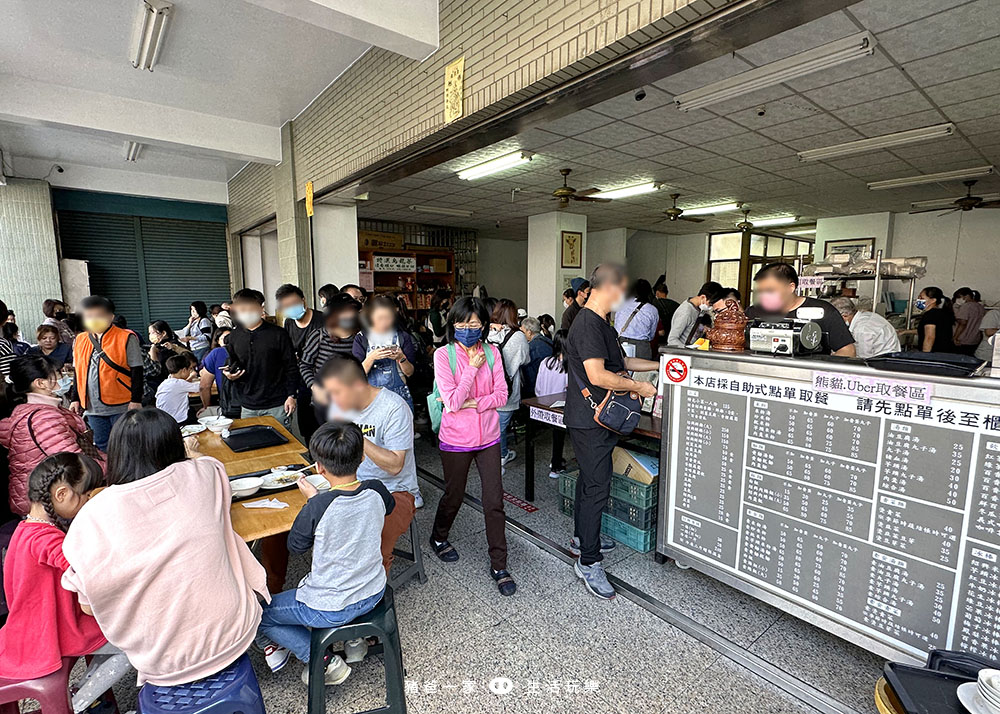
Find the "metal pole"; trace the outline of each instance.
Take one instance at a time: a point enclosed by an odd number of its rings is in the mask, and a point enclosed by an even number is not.
[[[877,306],[881,299],[881,295],[880,291],[882,280],[881,276],[882,258],[883,252],[880,248],[876,253],[875,259],[876,259],[874,284],[873,307],[873,312],[877,312]]]

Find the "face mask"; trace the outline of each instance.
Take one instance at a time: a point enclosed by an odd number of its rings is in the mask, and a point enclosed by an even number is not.
[[[963,298],[958,298],[953,301],[955,307],[958,307],[966,303],[966,300]]]
[[[922,299],[917,299],[915,302],[915,308],[922,311],[927,308],[927,304],[926,300]]]
[[[712,305],[706,302],[701,305],[700,304],[700,311],[704,313],[710,312],[712,309]]]
[[[72,384],[72,378],[68,377],[63,377],[58,380],[57,385],[53,390],[53,393],[58,396],[65,394],[70,388]]]
[[[53,314],[54,318],[60,320],[64,319],[67,317],[67,313],[65,311],[59,310],[61,311],[55,311]]]
[[[466,347],[472,347],[481,340],[482,332],[482,328],[455,328],[454,333],[456,341]]]
[[[767,292],[761,294],[758,299],[758,303],[765,312],[774,313],[778,313],[783,312],[784,305],[784,301],[779,293]]]
[[[284,310],[284,315],[288,318],[295,320],[299,320],[305,315],[306,311],[305,304],[299,303]]]
[[[568,308],[572,303],[572,301],[564,301],[564,308]]]
[[[260,314],[255,312],[241,311],[236,314],[236,319],[244,326],[249,328],[254,327],[260,323],[263,317]]]
[[[104,333],[111,327],[111,320],[104,318],[88,318],[83,321],[83,325],[88,332],[95,333]]]
[[[357,318],[352,316],[350,317],[343,317],[339,318],[337,323],[339,328],[343,330],[352,330],[356,329],[357,325]]]

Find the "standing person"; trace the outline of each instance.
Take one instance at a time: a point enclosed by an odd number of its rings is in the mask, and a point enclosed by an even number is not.
[[[586,303],[591,290],[591,283],[587,280],[580,277],[571,279],[571,288],[573,292],[572,301],[566,308],[562,316],[560,328],[562,329],[569,330],[573,322]]]
[[[341,287],[341,293],[348,295],[359,303],[363,305],[367,298],[367,292],[361,286],[354,284],[347,284]]]
[[[239,380],[230,380],[225,377],[224,370],[228,364],[229,356],[225,346],[226,341],[232,330],[228,329],[219,329],[213,337],[212,348],[202,362],[199,374],[199,389],[202,406],[202,411],[210,407],[212,398],[211,389],[214,380],[217,391],[219,402],[219,414],[231,418],[240,418],[241,410],[241,389]]]
[[[209,316],[207,305],[202,301],[193,301],[190,305],[189,321],[181,331],[177,333],[178,338],[194,355],[200,363],[209,349],[211,337],[215,324]]]
[[[449,294],[444,290],[438,290],[432,297],[426,321],[426,327],[430,333],[433,346],[439,347],[446,343],[446,325],[449,301]]]
[[[70,378],[61,378],[54,364],[43,356],[25,356],[14,361],[11,366],[10,379],[12,390],[26,401],[15,406],[10,416],[0,422],[0,445],[7,449],[10,468],[9,487],[9,504],[12,514],[26,515],[30,506],[28,495],[29,474],[47,456],[61,452],[81,453],[85,450],[103,465],[103,456],[94,448],[86,425],[81,417],[62,406],[62,396],[70,386]]]
[[[265,646],[265,658],[272,671],[279,671],[288,663],[290,652],[307,665],[302,671],[302,681],[308,684],[312,628],[329,628],[344,625],[371,611],[383,597],[387,582],[386,570],[381,567],[380,543],[384,520],[394,509],[394,501],[384,485],[377,479],[361,480],[357,472],[364,456],[364,439],[359,428],[352,424],[326,424],[320,427],[310,441],[309,448],[317,463],[317,470],[331,486],[321,494],[301,476],[297,485],[308,501],[297,515],[288,535],[288,549],[300,554],[311,553],[311,569],[296,588],[278,593],[263,611],[259,631],[262,637],[277,645]],[[343,683],[352,671],[339,654],[331,654],[324,670],[324,683],[329,686]],[[364,640],[347,641],[348,661],[355,646],[367,650]]]
[[[62,369],[65,364],[72,364],[72,349],[70,345],[60,341],[60,336],[57,328],[50,324],[43,323],[37,328],[36,335],[37,346],[30,349],[27,354],[45,356],[55,364],[58,369]]]
[[[323,314],[307,305],[303,291],[298,286],[291,284],[283,284],[276,291],[275,296],[279,310],[284,317],[284,328],[290,337],[297,361],[301,361],[304,346],[307,338],[314,331],[323,329],[324,319]],[[319,425],[315,412],[311,407],[311,393],[309,388],[300,378],[297,395],[297,419],[300,433],[307,443]]]
[[[677,307],[672,317],[667,337],[666,345],[673,347],[682,347],[686,346],[700,316],[711,309],[712,298],[724,288],[716,281],[708,281],[702,285],[697,294],[687,299]]]
[[[857,356],[854,339],[841,316],[833,306],[827,301],[797,295],[798,275],[794,267],[787,263],[775,262],[764,265],[755,275],[754,279],[757,302],[746,310],[746,317],[751,320],[760,317],[799,318],[798,310],[805,309],[805,314],[816,313],[822,316],[807,318],[816,321],[823,332],[819,351],[823,354],[851,357]]]
[[[955,318],[954,339],[956,351],[963,354],[974,355],[982,338],[980,326],[986,311],[981,302],[979,293],[965,286],[955,291],[953,301]]]
[[[321,310],[325,309],[334,296],[340,293],[340,289],[336,285],[328,283],[321,287],[318,291],[318,306]]]
[[[657,310],[659,315],[661,327],[661,335],[665,336],[671,325],[673,316],[679,306],[678,302],[668,297],[669,291],[665,278],[665,274],[661,274],[653,286],[654,298],[652,304]]]
[[[243,655],[253,642],[262,613],[258,598],[269,601],[264,569],[232,526],[230,510],[232,494],[224,466],[217,460],[187,450],[176,422],[167,414],[151,406],[127,413],[114,427],[108,451],[108,486],[89,501],[77,515],[63,543],[63,553],[70,566],[61,580],[63,588],[76,593],[84,612],[95,615],[108,641],[123,651],[138,672],[138,684],[173,686],[197,681],[225,669]],[[143,625],[137,626],[137,614],[141,615]]]
[[[376,387],[369,383],[361,365],[354,357],[335,355],[326,362],[320,374],[320,381],[330,397],[329,419],[333,422],[351,422],[359,427],[364,437],[364,459],[356,470],[357,478],[363,481],[374,479],[380,481],[388,490],[395,502],[394,508],[386,515],[381,541],[382,562],[388,574],[393,560],[393,550],[399,537],[410,528],[420,494],[415,467],[413,417],[412,410],[402,397],[388,389]]]
[[[523,366],[522,396],[535,396],[535,384],[539,368],[543,360],[550,356],[553,350],[553,341],[545,332],[539,319],[531,317],[526,317],[521,320],[520,327],[528,342],[529,354],[529,362]]]
[[[652,358],[652,343],[656,336],[659,319],[659,313],[653,304],[653,291],[648,281],[640,278],[633,283],[625,301],[614,316],[614,324],[619,334],[619,339],[627,355],[648,360]]]
[[[106,297],[94,295],[86,298],[81,303],[85,332],[76,336],[73,349],[73,361],[76,379],[71,394],[70,409],[78,414],[83,413],[94,433],[94,443],[101,451],[106,451],[111,429],[126,411],[141,408],[144,388],[143,356],[138,337],[132,331],[115,326],[112,322],[115,318],[114,303]]]
[[[484,340],[484,333],[490,319],[483,302],[477,298],[464,297],[457,300],[448,315],[446,347],[436,350],[434,357],[435,377],[444,407],[439,434],[439,446],[446,489],[436,512],[430,543],[436,555],[445,563],[456,562],[460,555],[447,538],[463,501],[470,467],[474,460],[482,482],[482,502],[490,560],[490,573],[502,596],[515,594],[516,584],[507,569],[507,559],[498,408],[506,404],[508,397],[506,380],[499,350]]]
[[[0,378],[6,378],[9,372],[10,364],[16,356],[14,352],[13,344],[0,334]],[[9,313],[8,306],[0,299],[0,323],[5,322]]]
[[[361,362],[370,384],[376,387],[383,387],[395,393],[403,399],[413,413],[414,404],[407,382],[415,371],[416,349],[412,338],[407,332],[397,329],[398,317],[396,303],[392,298],[377,295],[370,299],[364,307],[365,321],[367,328],[357,333],[353,341],[352,354]]]
[[[50,325],[58,330],[61,343],[72,345],[76,334],[69,326],[66,321],[69,312],[66,305],[63,301],[55,299],[45,299],[42,305],[42,311],[45,316],[45,318],[41,324]]]
[[[568,379],[564,357],[565,353],[565,344],[568,334],[566,330],[560,330],[555,333],[552,343],[552,353],[540,363],[535,384],[535,393],[538,398],[567,392]],[[565,437],[565,429],[555,428],[551,430],[552,436],[552,456],[550,462],[550,478],[557,479],[565,469],[565,462],[563,456]]]
[[[229,380],[240,380],[242,389],[241,418],[270,416],[286,424],[295,410],[298,381],[298,373],[294,350],[287,331],[263,319],[264,295],[257,290],[241,289],[233,297],[233,311],[239,326],[230,333],[225,345],[229,356],[228,370],[222,371]]]
[[[1000,309],[991,309],[985,313],[980,326],[981,330],[981,341],[978,346],[974,356],[985,362],[992,362],[993,358],[994,345],[991,343],[991,339],[1000,329]]]
[[[590,278],[591,292],[587,304],[574,321],[568,335],[565,360],[569,376],[564,419],[580,468],[576,489],[574,535],[569,549],[580,556],[573,568],[591,594],[606,599],[615,597],[615,591],[608,581],[602,563],[601,551],[614,547],[614,542],[601,536],[601,518],[609,496],[612,476],[612,453],[618,441],[618,434],[602,427],[595,420],[595,411],[583,390],[589,391],[590,399],[599,405],[605,398],[608,390],[628,390],[646,397],[656,397],[656,387],[648,382],[640,382],[622,374],[625,370],[657,371],[658,362],[624,356],[615,328],[607,323],[607,316],[621,308],[624,302],[627,280],[624,268],[616,264],[600,264]]]
[[[554,318],[550,315],[546,313],[538,316],[538,320],[543,334],[547,336],[550,340],[553,338],[556,328]]]
[[[855,341],[856,356],[862,360],[889,353],[899,352],[901,348],[896,330],[885,318],[871,311],[858,311],[855,303],[851,298],[838,297],[829,301],[843,318]]]
[[[326,362],[335,354],[349,356],[353,354],[354,341],[359,329],[359,313],[362,305],[345,293],[339,293],[328,302],[324,316],[324,328],[311,333],[304,344],[302,356],[297,365],[302,379],[312,394],[312,402],[318,423],[325,423],[328,398],[319,379],[319,374]]]
[[[955,346],[953,337],[955,318],[949,301],[940,288],[932,286],[924,289],[919,293],[915,306],[921,313],[916,330],[918,340],[917,349],[924,352],[955,352]]]
[[[505,373],[509,396],[506,403],[498,408],[501,455],[501,465],[505,466],[516,458],[516,452],[508,447],[508,438],[509,426],[513,416],[520,406],[522,379],[521,368],[530,361],[530,351],[526,336],[519,330],[516,304],[511,300],[505,298],[499,300],[491,315],[491,322],[488,342],[497,346],[500,352]]]

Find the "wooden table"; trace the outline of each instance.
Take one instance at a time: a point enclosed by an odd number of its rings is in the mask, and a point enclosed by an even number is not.
[[[526,424],[525,445],[525,498],[529,501],[534,501],[535,483],[535,466],[534,439],[537,433],[535,422],[557,428],[565,428],[563,422],[563,406],[551,406],[558,402],[565,402],[565,392],[541,397],[523,399],[522,404],[528,411],[528,419]],[[629,439],[638,438],[655,441],[658,454],[662,428],[661,418],[642,413],[637,427],[629,437],[623,437]]]
[[[876,707],[880,714],[904,714],[904,710],[897,697],[891,687],[884,678],[880,678],[876,685],[874,698]]]

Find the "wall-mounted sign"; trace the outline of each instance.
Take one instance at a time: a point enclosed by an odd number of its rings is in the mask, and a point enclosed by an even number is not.
[[[404,242],[404,235],[402,234],[365,230],[358,231],[359,241],[359,249],[364,250],[398,250],[403,248]]]
[[[565,268],[578,269],[582,268],[582,232],[561,231],[561,267]]]
[[[306,183],[306,192],[305,199],[307,216],[311,218],[314,214],[314,189],[312,180]]]
[[[464,70],[464,55],[447,65],[445,69],[444,104],[445,104],[444,115],[445,123],[449,123],[463,116]]]
[[[374,258],[374,272],[416,272],[416,258],[412,256],[390,256],[376,255]]]

